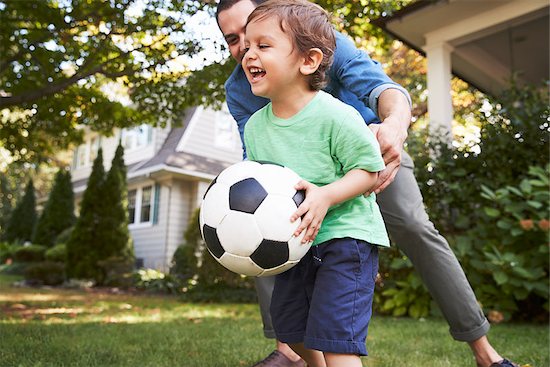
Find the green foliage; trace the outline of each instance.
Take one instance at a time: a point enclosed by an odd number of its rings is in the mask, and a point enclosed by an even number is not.
[[[43,262],[35,263],[29,265],[24,271],[24,275],[26,282],[32,284],[49,285],[53,286],[62,284],[65,278],[64,273],[64,264],[62,263],[47,261]]]
[[[98,242],[102,218],[104,201],[102,188],[105,173],[104,171],[102,150],[100,148],[97,156],[94,161],[93,166],[81,204],[80,215],[78,219],[67,243],[67,254],[66,273],[69,278],[84,279],[99,279],[103,277],[101,270],[97,265],[98,257],[96,249],[99,245]]]
[[[82,200],[80,215],[67,243],[67,274],[70,278],[85,279],[94,279],[98,285],[121,285],[128,284],[134,260],[133,246],[128,227],[127,196],[126,171],[123,158],[123,148],[119,145],[112,161],[111,168],[106,177],[103,166],[102,150],[100,149],[94,163],[87,187]]]
[[[74,228],[74,226],[67,228],[64,230],[56,237],[55,242],[56,246],[58,244],[66,244],[68,241],[71,235]]]
[[[31,240],[37,216],[36,211],[36,202],[34,188],[32,179],[30,179],[26,187],[24,196],[18,203],[13,211],[4,234],[4,240],[11,242],[20,242],[20,243]]]
[[[133,243],[128,228],[129,221],[128,216],[128,208],[126,170],[124,162],[124,150],[121,144],[119,144],[112,162],[111,167],[103,184],[101,190],[103,194],[101,199],[104,204],[102,208],[100,230],[100,238],[97,239],[97,249],[100,259],[105,259],[113,257],[127,259],[127,261],[133,263],[134,259],[134,254]]]
[[[45,254],[45,258],[47,261],[63,263],[66,261],[67,254],[66,245],[63,243],[59,243],[50,248],[46,250]]]
[[[36,226],[33,237],[33,243],[40,244],[50,247],[53,246],[58,235],[66,229],[74,225],[75,220],[74,209],[74,196],[72,188],[71,177],[70,172],[59,170],[55,177],[54,184],[44,208]]]
[[[20,246],[14,251],[13,255],[14,261],[19,262],[39,262],[44,260],[45,252],[47,248],[45,246],[37,245],[30,245],[26,246]]]
[[[435,137],[428,137],[425,132],[410,135],[408,147],[415,160],[415,172],[431,219],[439,230],[449,241],[464,269],[485,311],[493,310],[502,314],[507,318],[513,317],[520,318],[530,312],[530,317],[547,317],[548,299],[548,233],[543,230],[548,220],[548,179],[549,149],[548,96],[543,88],[539,89],[532,86],[520,87],[512,84],[510,90],[496,102],[492,103],[493,108],[479,111],[477,116],[482,123],[479,140],[468,145],[449,146]],[[401,270],[403,277],[396,278],[403,281],[408,275],[406,271]],[[388,277],[395,278],[392,272]],[[412,265],[407,269],[412,272]]]
[[[10,186],[7,175],[4,173],[0,173],[0,238],[2,238],[8,224],[9,218],[11,217],[13,194],[13,190]]]
[[[134,284],[138,289],[154,293],[160,293],[175,294],[179,292],[179,286],[180,282],[173,276],[154,269],[140,269],[134,272]]]
[[[195,100],[185,100],[191,93],[181,84],[179,89],[187,93],[170,92],[171,84],[188,76],[190,71],[188,67],[183,70],[176,70],[170,67],[170,62],[182,55],[191,57],[201,51],[202,47],[188,30],[187,19],[205,6],[201,2],[182,0],[149,0],[145,3],[135,0],[95,1],[45,1],[5,1],[0,9],[2,61],[0,65],[0,83],[4,92],[0,98],[0,108],[10,108],[10,116],[0,121],[0,143],[18,160],[41,160],[79,140],[82,130],[75,129],[76,125],[87,125],[92,129],[108,134],[116,127],[125,127],[147,123],[164,123],[176,119],[182,108],[192,106]],[[112,98],[106,92],[114,83],[122,85],[133,103],[130,107]]]

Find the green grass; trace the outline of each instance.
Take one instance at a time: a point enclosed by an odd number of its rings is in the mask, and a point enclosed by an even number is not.
[[[0,276],[0,366],[122,366],[170,366],[195,367],[249,366],[270,352],[274,344],[263,337],[257,304],[199,304],[185,303],[173,297],[137,295],[121,295],[84,291],[49,289],[9,288],[8,284],[17,278]],[[466,344],[454,342],[448,333],[446,324],[440,319],[418,320],[375,316],[371,324],[367,345],[371,355],[364,359],[364,365],[372,367],[415,366],[437,367],[450,366],[476,366]],[[550,366],[548,326],[526,324],[494,325],[489,336],[497,349],[516,361],[536,367]]]

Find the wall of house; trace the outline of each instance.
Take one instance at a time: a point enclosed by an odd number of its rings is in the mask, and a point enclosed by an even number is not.
[[[164,271],[168,271],[173,254],[179,245],[183,244],[183,234],[187,226],[190,216],[196,205],[196,182],[173,179],[170,179],[159,183],[159,199],[158,206],[157,221],[149,225],[139,226],[141,225],[130,226],[130,231],[134,242],[135,256],[143,262],[143,266],[147,268],[152,268]]]
[[[231,116],[226,107],[219,111],[208,109],[198,108],[195,114],[189,123],[189,126],[176,150],[180,151],[203,156],[214,159],[233,163],[242,160],[242,145],[235,120]]]

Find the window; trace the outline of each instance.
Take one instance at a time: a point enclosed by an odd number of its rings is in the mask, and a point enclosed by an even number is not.
[[[234,150],[240,147],[240,138],[237,129],[237,125],[235,121],[225,106],[221,111],[217,111],[216,115],[215,126],[215,136],[214,143],[217,147],[230,150]]]
[[[73,164],[74,168],[80,168],[92,166],[93,162],[96,158],[98,154],[99,149],[101,146],[101,139],[98,135],[89,139],[75,149],[74,156],[74,162]]]
[[[152,142],[152,134],[153,130],[150,125],[143,124],[143,125],[134,128],[128,129],[124,129],[122,132],[122,141],[123,147],[127,150],[131,150],[140,148],[144,147],[148,145]]]
[[[152,186],[144,186],[128,191],[128,206],[129,224],[134,224],[152,223],[152,214],[153,205],[152,205],[154,198]]]

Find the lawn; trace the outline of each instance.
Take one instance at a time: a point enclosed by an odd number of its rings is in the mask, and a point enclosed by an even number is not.
[[[143,295],[117,294],[93,291],[21,288],[8,287],[12,278],[0,275],[0,366],[122,366],[168,366],[197,367],[248,366],[271,351],[273,343],[262,336],[259,312],[255,304],[200,304],[186,303],[175,297]],[[453,341],[448,333],[446,324],[440,319],[418,320],[375,316],[371,324],[368,345],[371,355],[364,359],[364,365],[372,367],[415,366],[438,367],[449,366],[458,367],[476,366],[466,344]],[[489,336],[498,350],[506,351],[508,357],[533,367],[550,366],[548,326],[544,325],[516,324],[494,325]]]

